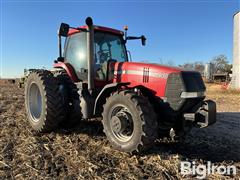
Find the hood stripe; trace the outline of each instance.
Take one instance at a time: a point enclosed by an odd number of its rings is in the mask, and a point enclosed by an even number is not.
[[[142,75],[142,76],[144,75],[144,71],[130,70],[117,70],[119,71],[114,71],[114,75],[120,75],[124,74],[133,75]],[[149,71],[149,76],[151,77],[160,78],[167,79],[168,75],[167,73],[160,72],[158,73]]]

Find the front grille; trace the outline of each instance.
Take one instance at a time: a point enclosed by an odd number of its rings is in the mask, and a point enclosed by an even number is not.
[[[170,107],[175,111],[179,110],[181,106],[184,102],[185,100],[181,98],[181,93],[185,91],[185,88],[182,77],[180,73],[173,73],[168,76],[166,88],[165,95],[167,103],[169,103]]]
[[[175,111],[183,110],[187,110],[193,106],[195,104],[200,103],[198,102],[202,100],[202,98],[193,98],[187,99],[181,98],[181,93],[184,92],[202,92],[206,89],[203,81],[201,77],[200,73],[192,71],[186,71],[178,73],[173,73],[168,76],[165,94],[166,100],[170,107]]]
[[[182,79],[183,79],[186,90],[186,92],[198,92],[205,91],[206,89],[206,88],[203,81],[201,76],[200,73],[192,71],[186,71],[181,73],[182,75]]]

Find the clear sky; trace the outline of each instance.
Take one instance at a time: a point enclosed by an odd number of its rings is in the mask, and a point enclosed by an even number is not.
[[[160,63],[165,63],[170,61],[177,65],[187,62],[201,61],[205,63],[215,56],[221,54],[225,54],[230,62],[232,62],[232,39],[233,25],[232,20],[233,14],[240,10],[240,2],[237,0],[216,1],[212,0],[206,1],[141,1],[88,1],[53,1],[47,0],[41,1],[27,0],[21,1],[1,0],[1,61],[0,76],[5,77],[18,77],[23,73],[23,68],[40,68],[42,67],[51,68],[53,61],[58,55],[57,34],[57,30],[61,22],[65,22],[73,26],[83,25],[87,16],[91,16],[94,20],[94,24],[106,26],[122,30],[124,25],[129,25],[128,35],[140,35],[144,34],[147,38],[147,46],[141,46],[140,41],[136,41],[128,43],[128,48],[131,52],[133,61],[146,61]]]

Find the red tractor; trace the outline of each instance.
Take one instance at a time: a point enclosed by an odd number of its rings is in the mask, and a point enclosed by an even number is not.
[[[131,36],[127,36],[127,28],[125,32],[105,27],[93,25],[93,20],[89,17],[86,20],[86,26],[75,28],[71,27],[67,24],[62,23],[59,30],[59,47],[60,55],[54,63],[54,68],[52,71],[44,70],[34,70],[28,76],[25,88],[25,102],[28,119],[33,129],[39,132],[48,132],[53,130],[60,126],[65,126],[69,127],[73,126],[82,119],[88,119],[101,117],[104,131],[112,146],[121,151],[128,152],[142,151],[151,146],[154,141],[158,138],[167,136],[175,139],[183,137],[193,126],[201,127],[206,127],[216,122],[216,106],[215,102],[208,100],[204,101],[205,97],[204,93],[206,89],[200,74],[193,71],[185,71],[181,69],[154,64],[131,62],[129,59],[126,47],[127,40],[141,39],[143,46],[146,40],[144,36],[137,37]],[[62,56],[61,37],[65,37],[64,52]]]

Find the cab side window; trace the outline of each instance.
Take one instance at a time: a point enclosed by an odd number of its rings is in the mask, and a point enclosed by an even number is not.
[[[84,70],[87,70],[87,51],[86,38],[86,34],[85,32],[81,32],[81,33],[74,34],[68,37],[67,41],[66,42],[65,51],[64,58],[65,56],[65,61],[71,64],[74,68],[79,79],[85,80],[85,79],[87,76],[87,71],[84,74]]]
[[[95,42],[94,47],[95,45],[95,66],[96,78],[100,80],[106,80],[107,75],[108,73],[108,78],[113,76],[113,70],[109,70],[109,72],[107,72],[109,67],[108,66],[108,61],[112,61],[123,62],[127,61],[127,58],[126,51],[122,37],[120,36],[109,33],[101,32],[95,32],[94,40]]]

